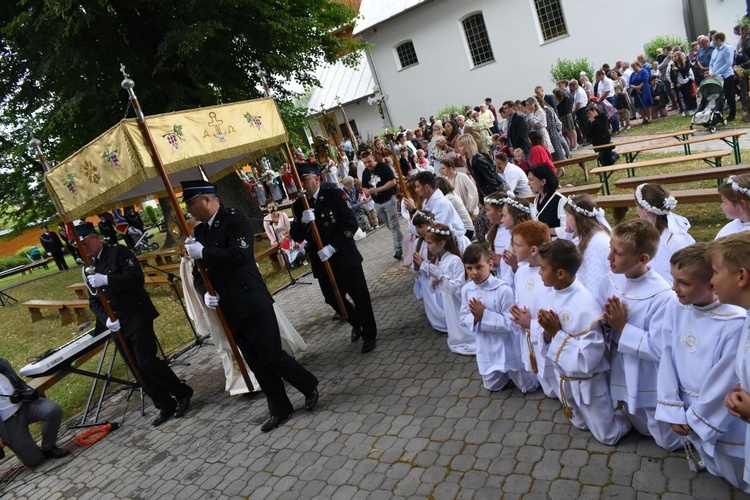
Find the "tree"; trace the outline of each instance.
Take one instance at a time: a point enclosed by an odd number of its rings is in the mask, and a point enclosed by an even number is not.
[[[0,151],[3,160],[0,178],[0,210],[20,225],[55,212],[42,185],[42,169],[26,145],[32,134],[42,140],[50,165],[56,164],[124,117],[133,115],[120,84],[119,63],[123,63],[136,84],[136,91],[146,114],[155,114],[261,97],[256,63],[264,70],[270,89],[279,101],[289,102],[294,95],[282,85],[295,80],[306,86],[316,84],[312,71],[318,64],[335,62],[342,55],[351,64],[361,43],[350,37],[337,36],[336,29],[351,23],[357,11],[331,0],[215,0],[209,4],[196,0],[57,0],[30,0],[23,2],[2,2],[0,8],[0,87],[3,97],[0,107]]]

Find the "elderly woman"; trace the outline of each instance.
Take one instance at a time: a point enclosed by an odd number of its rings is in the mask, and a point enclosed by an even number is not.
[[[272,245],[278,245],[283,238],[283,233],[290,231],[290,222],[289,218],[285,212],[279,210],[278,204],[272,200],[269,200],[266,207],[268,213],[263,220],[264,229]]]
[[[555,152],[555,150],[552,144],[547,128],[548,123],[545,112],[539,105],[535,97],[531,97],[524,101],[523,100],[521,110],[525,113],[525,117],[528,125],[529,133],[536,131],[541,135],[543,145],[551,155]]]
[[[444,137],[438,137],[433,148],[433,164],[439,167],[441,160],[449,160],[453,161],[455,167],[455,171],[465,174],[467,173],[467,168],[466,170],[464,159],[457,154],[454,149],[448,145],[448,138]]]
[[[651,88],[649,84],[649,72],[637,61],[632,64],[633,72],[630,77],[629,85],[632,90],[632,94],[634,102],[634,107],[640,111],[643,119],[643,124],[647,124],[650,122],[648,108],[654,104],[651,92]]]
[[[451,188],[460,199],[468,212],[475,216],[478,212],[478,193],[477,188],[473,180],[467,175],[460,172],[456,172],[454,160],[448,159],[444,159],[440,161],[439,171],[441,176],[446,179]]]
[[[368,232],[372,230],[372,226],[371,226],[367,211],[361,206],[358,200],[358,193],[353,176],[347,176],[342,180],[343,190],[347,197],[350,205],[355,214],[359,228],[363,231]]]

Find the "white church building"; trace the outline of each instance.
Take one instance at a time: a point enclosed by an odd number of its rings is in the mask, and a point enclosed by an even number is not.
[[[317,70],[322,87],[312,92],[308,106],[314,114],[322,109],[335,111],[340,125],[345,122],[335,99],[337,95],[356,133],[366,138],[383,132],[384,125],[414,127],[420,117],[428,117],[447,105],[478,105],[490,96],[496,106],[504,100],[530,97],[536,84],[552,90],[550,69],[558,59],[587,59],[596,69],[606,62],[613,66],[616,60],[634,61],[637,55],[644,52],[644,45],[657,35],[675,35],[691,40],[711,29],[725,32],[731,45],[737,40],[731,31],[747,7],[743,0],[362,0],[360,14],[353,32],[371,47],[355,70],[339,64]],[[375,106],[367,103],[382,98],[383,119]]]

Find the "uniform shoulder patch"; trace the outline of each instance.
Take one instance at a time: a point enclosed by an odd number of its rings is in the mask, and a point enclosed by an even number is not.
[[[234,215],[237,213],[237,209],[235,208],[229,208],[227,210],[229,214]]]

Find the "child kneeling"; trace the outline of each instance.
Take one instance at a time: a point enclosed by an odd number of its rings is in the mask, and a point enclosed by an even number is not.
[[[584,286],[576,278],[576,273],[582,262],[581,254],[573,243],[567,240],[554,240],[539,247],[539,271],[545,286],[552,287],[545,300],[551,309],[538,311],[538,322],[544,330],[541,352],[553,363],[559,382],[559,397],[565,414],[576,428],[590,431],[600,443],[614,445],[631,430],[631,426],[627,417],[621,412],[615,411],[609,395],[607,344],[601,326],[603,309]]]

